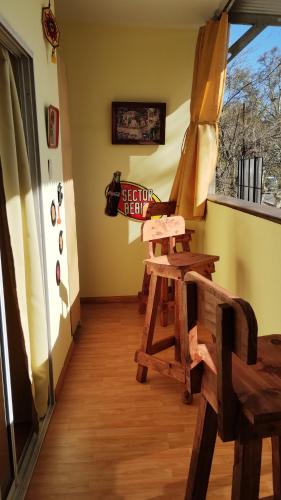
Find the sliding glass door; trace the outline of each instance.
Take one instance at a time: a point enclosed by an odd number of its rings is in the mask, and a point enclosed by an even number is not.
[[[0,19],[0,91],[1,95],[0,110],[0,254],[1,258],[0,275],[0,410],[0,500],[8,498],[23,498],[34,463],[51,413],[54,400],[47,286],[40,169],[32,56],[7,32]]]

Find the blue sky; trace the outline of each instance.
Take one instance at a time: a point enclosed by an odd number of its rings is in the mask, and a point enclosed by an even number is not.
[[[243,58],[243,63],[246,65],[250,65],[254,69],[257,63],[257,60],[260,55],[265,52],[276,46],[281,50],[281,27],[269,26],[261,33],[240,53]],[[251,26],[239,25],[231,25],[230,32],[230,38],[229,47]]]

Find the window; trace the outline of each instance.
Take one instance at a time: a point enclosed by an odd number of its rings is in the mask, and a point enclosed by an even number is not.
[[[216,193],[275,206],[281,206],[281,51],[281,26],[262,27],[248,26],[236,24],[231,26],[230,35],[230,56],[227,71],[226,85],[223,109],[219,127],[220,143],[216,176]],[[243,45],[247,36],[252,40],[239,54],[235,55]],[[255,39],[252,33],[256,30],[258,34]]]

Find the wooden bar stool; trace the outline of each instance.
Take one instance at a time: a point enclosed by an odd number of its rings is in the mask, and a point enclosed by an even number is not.
[[[149,242],[149,258],[145,260],[148,274],[151,275],[144,327],[140,349],[136,352],[135,360],[138,364],[137,379],[141,383],[146,381],[148,368],[150,367],[165,375],[175,378],[185,384],[184,398],[187,403],[191,401],[190,394],[191,390],[190,383],[189,349],[186,332],[186,309],[183,278],[187,271],[195,270],[210,279],[215,269],[214,264],[220,257],[187,252],[172,253],[175,245],[175,236],[185,233],[185,223],[183,217],[175,216],[145,222],[142,227],[142,240]],[[174,334],[159,341],[153,342],[154,332],[162,280],[167,278],[174,280],[175,290],[175,311]],[[170,254],[155,257],[153,251],[153,241],[160,238],[168,238]],[[153,355],[164,350],[175,345],[175,362],[168,362]]]
[[[201,399],[198,414],[186,491],[185,500],[202,500],[206,498],[217,432],[223,441],[235,441],[235,450],[232,483],[232,500],[259,500],[259,491],[262,444],[262,438],[271,437],[272,445],[273,483],[274,499],[281,499],[281,335],[271,335],[257,338],[257,324],[254,312],[249,304],[241,299],[233,296],[223,289],[196,273],[192,272],[186,275],[185,280],[187,284],[187,305],[189,321],[190,351],[197,367],[201,367]],[[203,328],[216,336],[216,344],[198,344],[196,332]]]
[[[160,298],[160,322],[162,326],[167,326],[168,322],[168,316],[169,306],[173,306],[174,302],[174,291],[173,286],[169,286],[169,281],[167,278],[162,280]],[[155,216],[170,216],[175,213],[176,206],[176,202],[172,201],[166,202],[150,202],[145,206],[144,215],[147,220],[149,220]],[[142,286],[142,290],[138,293],[139,307],[139,314],[145,314],[149,291],[150,276],[147,272],[147,267],[145,267]],[[190,244],[194,230],[185,229],[184,234],[178,235],[175,238],[175,252],[178,245],[181,251],[187,252],[190,251]],[[159,239],[154,240],[154,253],[156,250],[156,246],[159,245],[161,255],[165,255],[169,253],[169,242],[167,238]]]

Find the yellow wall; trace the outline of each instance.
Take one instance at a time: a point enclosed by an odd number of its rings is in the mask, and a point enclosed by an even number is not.
[[[57,67],[50,60],[51,51],[43,36],[41,20],[41,8],[47,5],[47,1],[29,0],[1,0],[0,7],[0,15],[10,26],[13,30],[33,52],[39,139],[41,170],[43,185],[43,195],[45,227],[45,235],[47,243],[47,258],[48,288],[50,304],[50,317],[53,358],[54,382],[56,384],[68,350],[71,342],[71,330],[70,326],[68,296],[67,251],[66,247],[60,259],[62,271],[62,284],[60,288],[56,286],[55,275],[55,267],[56,261],[59,257],[58,246],[58,235],[59,229],[65,230],[64,219],[64,208],[61,212],[62,226],[53,228],[50,222],[50,206],[52,199],[56,199],[56,187],[58,182],[62,180],[62,166],[61,149],[48,149],[46,141],[45,107],[51,104],[59,107],[57,76]],[[53,159],[53,175],[49,179],[47,158]]]
[[[163,201],[168,200],[179,157],[181,143],[189,118],[189,103],[197,29],[154,29],[123,27],[106,27],[83,24],[69,25],[60,17],[62,29],[61,51],[66,65],[68,82],[73,152],[73,166],[75,186],[81,297],[131,295],[137,294],[142,282],[144,249],[140,239],[140,223],[131,221],[120,215],[116,218],[110,218],[104,215],[105,201],[104,191],[106,186],[111,180],[114,171],[121,170],[123,179],[138,182],[154,191]],[[166,144],[162,146],[111,145],[111,101],[154,101],[167,102]]]
[[[249,214],[208,201],[206,221],[193,223],[196,233],[194,240],[197,250],[203,252],[220,256],[220,260],[216,265],[216,272],[213,279],[222,286],[250,302],[256,314],[259,326],[259,334],[280,333],[281,329],[281,316],[280,312],[281,296],[281,268],[280,264],[281,246],[281,225]]]

